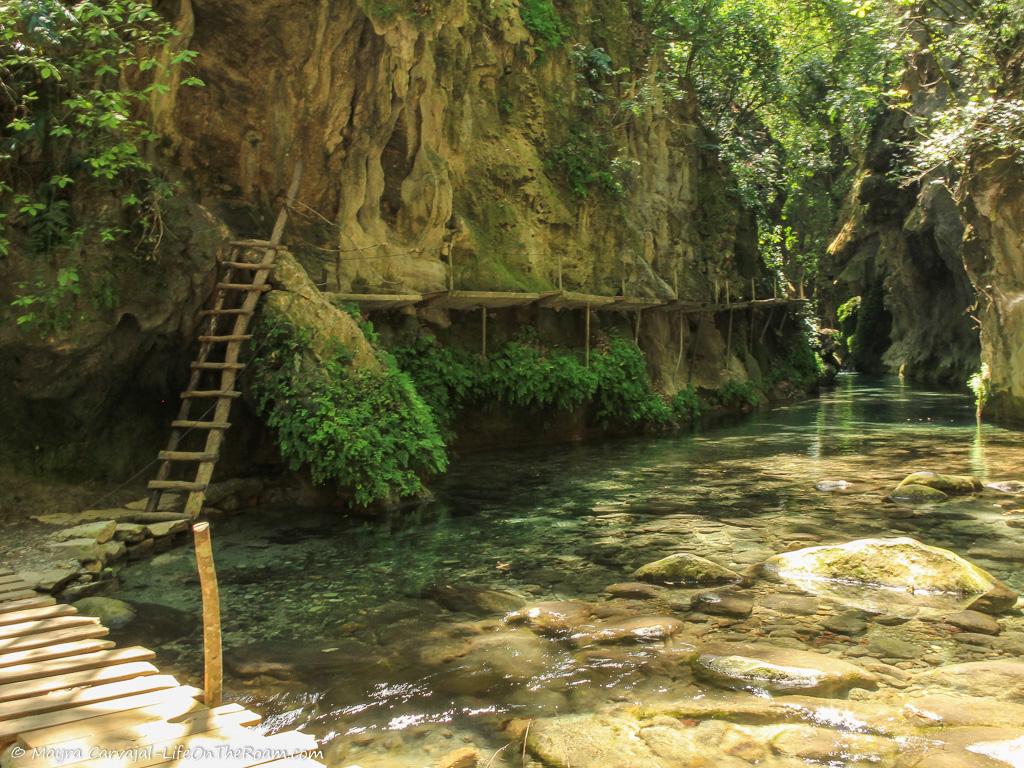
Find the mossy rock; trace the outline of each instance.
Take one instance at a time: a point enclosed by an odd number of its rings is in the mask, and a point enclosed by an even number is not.
[[[888,497],[890,501],[912,504],[919,504],[940,503],[948,499],[949,495],[942,491],[925,485],[911,483],[898,486]]]
[[[686,553],[677,553],[645,565],[636,570],[633,575],[635,578],[652,583],[708,585],[740,581],[742,577],[734,571],[702,557]]]
[[[1007,611],[1016,601],[1016,595],[994,576],[950,551],[927,545],[908,537],[884,539],[863,539],[837,545],[817,546],[780,554],[769,559],[764,566],[764,572],[785,581],[809,584],[832,582],[842,585],[880,587],[926,598],[937,593],[976,598],[974,609],[989,612]]]
[[[97,617],[107,627],[113,629],[119,629],[129,624],[135,619],[136,611],[130,604],[120,600],[104,597],[97,596],[84,598],[74,603],[74,607],[83,615]]]
[[[878,679],[872,673],[848,662],[823,654],[768,646],[729,644],[717,644],[705,648],[694,661],[694,670],[699,676],[727,687],[764,690],[774,693],[794,693],[838,695],[854,687],[873,688]]]
[[[967,495],[983,491],[983,484],[976,477],[965,475],[949,475],[925,471],[910,474],[897,486],[897,490],[911,485],[924,486],[951,495]]]

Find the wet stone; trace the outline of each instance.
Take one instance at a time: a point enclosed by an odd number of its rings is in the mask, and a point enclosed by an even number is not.
[[[918,658],[927,652],[925,648],[917,644],[899,638],[886,635],[877,635],[869,639],[867,646],[868,650],[874,655],[881,658],[906,659]]]
[[[972,610],[965,610],[944,617],[943,621],[956,627],[966,632],[994,635],[1000,633],[1000,625],[992,616]]]
[[[867,622],[864,614],[859,611],[850,611],[830,617],[824,621],[823,626],[828,630],[837,634],[852,636],[856,636],[864,633],[867,629]]]
[[[789,615],[814,615],[822,604],[818,598],[780,593],[773,593],[760,598],[756,601],[758,606]]]
[[[658,598],[662,594],[658,587],[646,583],[638,582],[626,582],[620,583],[612,584],[605,588],[606,593],[614,597],[642,600],[649,600]]]
[[[700,594],[696,596],[693,604],[694,608],[709,614],[741,618],[749,617],[753,609],[753,601],[747,597],[730,593],[714,592]]]

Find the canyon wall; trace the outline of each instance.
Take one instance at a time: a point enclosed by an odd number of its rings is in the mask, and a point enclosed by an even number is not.
[[[519,4],[510,0],[368,0],[340,3],[323,0],[167,0],[160,7],[177,18],[178,46],[199,52],[191,71],[205,87],[181,87],[177,74],[152,99],[153,122],[163,137],[163,165],[182,182],[182,199],[168,221],[170,235],[152,263],[127,265],[117,277],[125,301],[84,318],[74,339],[27,339],[5,323],[0,355],[16,374],[0,394],[0,415],[11,418],[6,447],[35,444],[48,455],[74,433],[73,455],[102,440],[105,448],[82,460],[120,477],[145,452],[155,450],[185,375],[198,309],[211,287],[214,264],[230,234],[265,237],[298,159],[305,170],[286,241],[318,287],[331,292],[427,292],[446,288],[537,291],[555,289],[708,301],[728,287],[733,298],[770,295],[773,286],[758,257],[753,219],[728,193],[729,185],[690,98],[666,99],[654,85],[659,61],[649,57],[650,33],[618,2],[603,0],[564,4],[558,40],[544,39],[525,25]],[[648,311],[637,334],[656,386],[668,395],[685,386],[716,387],[731,379],[760,381],[801,325],[766,312],[697,318]],[[557,343],[581,345],[582,315],[563,311],[557,318],[498,311],[491,327],[499,338],[525,322],[548,327]],[[479,322],[464,314],[412,309],[416,321],[441,330]],[[634,316],[595,312],[596,331],[636,332]],[[166,289],[138,300],[131,295],[139,276]],[[70,408],[74,416],[49,419],[44,430],[33,414]],[[44,381],[54,369],[62,372],[59,385]],[[10,278],[18,264],[0,266]]]

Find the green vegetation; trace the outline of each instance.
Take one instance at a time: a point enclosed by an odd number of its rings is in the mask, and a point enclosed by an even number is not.
[[[450,427],[463,407],[501,404],[511,408],[535,411],[574,411],[586,407],[595,424],[605,427],[639,426],[670,427],[676,422],[691,421],[700,413],[683,409],[679,414],[654,391],[648,378],[644,354],[631,339],[613,337],[592,352],[591,365],[587,367],[580,352],[545,345],[529,330],[519,338],[504,345],[485,360],[473,353],[438,343],[434,337],[424,334],[392,351],[401,369],[409,373],[421,394],[444,426]]]
[[[593,190],[615,196],[621,196],[626,190],[618,167],[612,154],[612,147],[608,140],[599,132],[589,128],[574,127],[570,130],[568,139],[554,148],[550,154],[550,165],[562,171],[573,194],[577,197],[583,199],[587,198]]]
[[[772,367],[764,379],[763,383],[766,389],[770,390],[785,382],[805,391],[809,391],[825,377],[825,366],[820,354],[813,344],[814,332],[812,328],[805,328],[804,332],[794,336],[784,353],[774,358]]]
[[[0,214],[0,257],[14,248],[33,256],[36,276],[19,284],[18,322],[46,334],[67,328],[79,310],[80,297],[104,308],[114,304],[110,276],[117,266],[107,263],[104,270],[83,271],[84,253],[128,252],[142,259],[152,258],[162,235],[161,204],[174,190],[149,158],[157,136],[144,116],[150,100],[168,91],[170,74],[195,58],[195,51],[171,48],[176,29],[144,0],[66,3],[59,0],[0,3]],[[183,86],[202,86],[196,77],[183,77]]]
[[[255,334],[261,341],[261,353],[251,361],[251,384],[260,414],[274,433],[281,454],[293,470],[307,466],[315,483],[335,482],[353,490],[355,503],[364,507],[422,493],[422,477],[443,472],[447,465],[445,447],[431,409],[421,399],[409,378],[388,359],[382,371],[348,368],[349,356],[341,347],[330,360],[316,362],[311,356],[308,335],[282,318],[266,312],[260,317]]]
[[[551,0],[521,0],[520,7],[520,14],[524,24],[535,37],[541,50],[548,48],[556,48],[562,45],[568,34],[568,29]]]
[[[676,421],[682,423],[696,423],[700,418],[702,411],[700,399],[696,391],[691,386],[678,391],[673,398],[671,405],[673,416]]]
[[[864,297],[856,296],[843,303],[837,310],[837,318],[840,334],[840,341],[844,345],[849,363],[854,370],[865,372],[873,372],[879,369],[881,356],[888,344],[890,319],[884,305],[884,286],[879,282],[875,282]]]
[[[991,395],[991,378],[990,369],[987,363],[982,363],[980,370],[971,375],[967,382],[968,387],[974,395],[976,410],[976,416],[979,422],[982,418],[984,409]]]
[[[720,388],[712,393],[709,399],[717,406],[723,408],[731,410],[747,410],[756,408],[763,404],[763,398],[753,383],[749,381],[741,381],[733,380],[727,382]]]

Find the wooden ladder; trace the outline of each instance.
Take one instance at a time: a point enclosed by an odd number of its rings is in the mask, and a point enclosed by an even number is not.
[[[302,166],[297,165],[287,197],[280,210],[270,240],[232,240],[229,260],[218,264],[218,277],[210,308],[202,311],[203,321],[198,339],[200,343],[187,388],[181,395],[181,403],[165,450],[158,454],[160,464],[156,478],[148,483],[150,494],[146,512],[158,511],[163,493],[188,493],[184,512],[193,520],[200,514],[208,487],[228,428],[232,402],[242,395],[235,385],[245,366],[239,359],[243,343],[252,337],[246,332],[261,295],[270,289],[268,282],[288,217],[288,205],[297,195]],[[194,468],[194,474],[188,479],[173,478],[176,467]],[[213,402],[196,416],[192,408]],[[257,260],[247,260],[247,253],[258,253]]]

